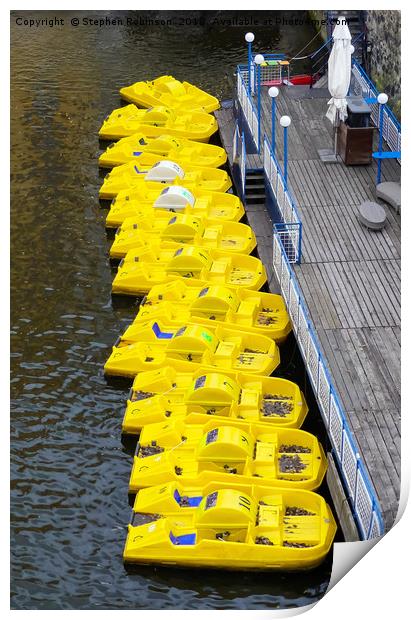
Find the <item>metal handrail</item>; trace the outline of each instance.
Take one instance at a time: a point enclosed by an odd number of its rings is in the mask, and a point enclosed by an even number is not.
[[[366,81],[369,87],[374,93],[377,98],[379,92],[377,88],[363,68],[354,58],[353,63],[357,68],[361,75]],[[386,104],[384,108],[387,114],[396,126],[400,133],[401,131],[401,125],[391,108]]]
[[[237,70],[237,98],[240,104],[241,109],[249,129],[251,135],[257,150],[259,152],[260,136],[260,125],[258,122],[258,114],[252,98],[249,93],[243,76],[243,72],[248,75],[248,67],[245,65],[238,65]],[[243,106],[243,101],[244,97],[247,100],[248,106]]]
[[[330,38],[326,40],[324,44],[317,50],[310,55],[310,57],[311,59],[315,57],[318,53],[332,41],[332,37],[330,37]]]
[[[284,233],[287,238],[291,237],[291,241],[288,246],[291,257],[291,261],[300,264],[302,253],[302,222],[297,209],[295,205],[295,201],[284,178],[283,173],[267,136],[265,133],[263,145],[263,169],[267,185],[274,199],[284,227]],[[273,176],[273,168],[275,168],[275,173]],[[290,260],[290,255],[286,255]]]

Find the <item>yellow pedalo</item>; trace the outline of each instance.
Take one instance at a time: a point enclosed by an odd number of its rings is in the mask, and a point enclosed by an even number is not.
[[[268,428],[273,425],[285,428],[300,428],[307,414],[308,409],[304,396],[297,384],[282,378],[251,375],[226,371],[204,371],[202,368],[192,372],[179,372],[170,365],[154,371],[141,372],[135,378],[128,398],[122,426],[122,433],[130,435],[138,435],[144,425],[180,418],[184,418],[186,422],[197,421],[207,422],[211,416],[218,421],[229,419],[243,420],[245,424],[252,422],[264,423]]]
[[[206,286],[206,283],[213,284],[220,284],[233,288],[242,287],[254,290],[260,289],[266,281],[266,275],[265,268],[260,259],[248,255],[225,252],[189,245],[184,245],[177,248],[164,248],[158,240],[149,246],[129,251],[120,263],[112,285],[112,292],[116,294],[135,295],[145,295],[154,285],[165,284],[177,278],[191,278],[196,284]]]
[[[106,117],[99,131],[99,138],[107,140],[116,140],[140,132],[151,138],[158,137],[166,133],[178,138],[184,138],[201,142],[208,142],[209,138],[218,130],[217,120],[210,114],[202,112],[176,112],[164,106],[158,106],[147,109],[140,109],[132,104],[115,110]]]
[[[129,487],[131,495],[139,489],[173,481],[191,485],[202,485],[212,482],[217,483],[230,481],[252,484],[258,479],[265,484],[280,487],[313,490],[320,486],[327,468],[326,456],[317,438],[308,432],[297,429],[274,427],[267,429],[267,425],[254,422],[246,424],[240,420],[229,419],[219,422],[213,419],[203,423],[187,423],[181,419],[146,425],[142,429],[134,458]]]
[[[311,491],[270,487],[264,482],[255,481],[251,484],[236,483],[233,479],[226,483],[186,484],[171,482],[140,490],[136,497],[128,530],[123,557],[125,563],[158,564],[232,570],[302,570],[314,568],[323,561],[330,550],[337,528],[331,509],[321,496]]]
[[[179,111],[203,111],[209,113],[219,109],[220,105],[218,99],[201,89],[187,82],[182,82],[171,76],[162,76],[151,81],[141,81],[120,89],[120,96],[126,101],[137,104],[143,107],[159,106],[163,105]]]
[[[285,340],[291,329],[291,324],[283,298],[279,295],[241,289],[230,289],[221,285],[192,286],[191,280],[175,280],[163,285],[153,286],[140,304],[137,316],[132,323],[139,323],[152,319],[160,319],[170,323],[178,321],[193,321],[206,325],[221,325],[232,326],[239,330],[251,331],[268,336],[279,343]]]
[[[235,222],[226,222],[215,220],[209,220],[190,215],[158,211],[155,218],[149,220],[143,217],[135,217],[127,218],[118,230],[110,250],[110,257],[120,259],[124,257],[129,250],[146,246],[159,241],[163,244],[179,244],[184,243],[234,253],[250,254],[256,246],[256,238],[250,226]]]
[[[177,138],[167,135],[162,135],[156,138],[150,138],[142,133],[137,133],[109,145],[106,150],[99,158],[99,167],[110,168],[130,162],[136,163],[140,169],[146,167],[151,167],[161,159],[166,159],[174,161],[181,166],[196,164],[201,167],[219,167],[225,164],[227,160],[226,151],[220,146],[200,143],[182,138]]]
[[[239,198],[232,194],[217,192],[194,188],[190,191],[186,187],[169,184],[161,184],[154,182],[145,182],[144,184],[131,190],[120,191],[112,202],[106,220],[106,228],[117,228],[129,217],[155,218],[159,210],[179,213],[221,221],[239,221],[245,213],[243,205]]]
[[[233,185],[226,171],[216,168],[202,168],[194,166],[186,166],[185,170],[173,161],[161,160],[149,169],[141,169],[133,162],[118,166],[107,174],[99,191],[99,199],[108,200],[115,198],[121,190],[132,190],[148,182],[159,183],[166,183],[170,185],[184,186],[189,189],[199,188],[211,191],[225,192]]]
[[[194,369],[201,366],[205,370],[216,368],[266,375],[270,375],[280,362],[279,350],[275,342],[268,337],[217,326],[207,327],[191,323],[176,328],[167,326],[155,321],[150,321],[144,324],[128,328],[127,333],[118,339],[104,368],[105,374],[132,377],[144,370],[158,369],[170,365],[181,371]]]

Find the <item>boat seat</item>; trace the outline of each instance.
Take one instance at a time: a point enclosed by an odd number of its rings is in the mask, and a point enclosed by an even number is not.
[[[394,182],[384,182],[377,185],[376,190],[376,194],[378,198],[380,198],[395,208],[397,213],[399,212],[401,205],[401,188],[400,183]]]
[[[170,531],[170,538],[171,542],[175,545],[195,545],[196,543],[196,533],[184,534],[185,535],[175,536]]]

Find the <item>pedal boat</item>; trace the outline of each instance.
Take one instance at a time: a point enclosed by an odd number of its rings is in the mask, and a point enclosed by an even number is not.
[[[196,188],[191,191],[184,187],[167,184],[163,185],[153,182],[145,182],[144,186],[130,190],[120,191],[112,202],[106,220],[106,228],[117,228],[129,217],[155,218],[159,210],[179,213],[221,221],[238,221],[243,217],[245,212],[241,201],[236,195],[219,192],[212,192]]]
[[[202,168],[194,166],[186,166],[185,169],[173,162],[166,160],[161,160],[149,169],[141,169],[133,161],[116,167],[107,174],[99,191],[99,199],[108,200],[115,198],[120,191],[125,190],[131,191],[142,186],[147,182],[180,186],[190,189],[203,189],[211,191],[225,192],[233,185],[226,171],[216,168]]]
[[[171,76],[162,76],[151,81],[141,81],[120,89],[120,96],[126,101],[137,104],[145,108],[153,106],[164,106],[169,107],[180,112],[189,111],[198,111],[210,113],[220,108],[219,100],[215,97],[188,82],[182,82]]]
[[[215,145],[200,143],[182,138],[177,138],[167,135],[162,135],[156,138],[150,138],[143,134],[137,133],[131,136],[123,138],[107,147],[106,151],[99,156],[99,167],[110,168],[130,162],[134,162],[141,169],[150,167],[162,159],[166,159],[174,161],[181,166],[192,165],[217,168],[225,164],[227,160],[227,153],[222,147]]]
[[[238,288],[233,290],[221,285],[192,286],[191,280],[175,280],[163,285],[154,286],[140,303],[137,315],[132,324],[139,323],[152,319],[163,320],[169,324],[173,324],[177,321],[194,321],[201,324],[229,326],[239,330],[245,330],[268,336],[278,343],[283,342],[291,331],[291,324],[283,298],[279,295]]]
[[[205,371],[201,368],[192,372],[178,372],[170,365],[157,370],[142,372],[136,376],[130,391],[122,424],[122,432],[126,435],[138,435],[144,425],[180,418],[189,424],[194,421],[205,423],[211,418],[220,422],[229,419],[243,420],[245,424],[256,422],[266,425],[268,430],[273,425],[284,428],[300,428],[309,410],[304,397],[297,384],[282,378],[251,375],[226,371]]]
[[[261,481],[243,485],[230,479],[230,483],[183,484],[172,482],[140,490],[136,497],[127,535],[123,557],[125,564],[158,564],[187,567],[234,570],[264,570],[298,571],[312,569],[319,565],[330,551],[337,528],[331,509],[320,495],[311,491],[270,487]]]
[[[105,119],[99,131],[99,137],[104,140],[117,140],[140,132],[150,138],[154,138],[166,134],[179,138],[184,138],[201,142],[208,142],[210,138],[218,129],[217,119],[210,114],[199,112],[190,112],[178,113],[164,106],[153,107],[148,109],[140,109],[132,104],[114,110]]]
[[[136,217],[126,218],[117,232],[110,250],[110,258],[122,259],[131,249],[149,246],[160,241],[164,247],[176,247],[182,244],[187,244],[234,253],[250,254],[256,246],[256,238],[250,226],[241,223],[210,220],[195,216],[177,213],[173,214],[159,210],[153,220],[142,217]]]
[[[133,462],[129,485],[130,494],[135,493],[138,489],[171,482],[193,485],[233,481],[240,483],[253,484],[257,477],[261,483],[275,487],[314,490],[320,486],[327,468],[326,456],[317,438],[308,432],[297,429],[273,427],[267,430],[267,425],[253,422],[246,425],[242,420],[228,419],[221,422],[211,419],[205,423],[191,424],[176,420],[146,425],[142,429]]]
[[[243,332],[218,326],[206,327],[194,323],[180,324],[178,329],[153,321],[127,329],[127,333],[118,339],[104,368],[105,374],[132,377],[141,371],[158,369],[170,365],[181,371],[191,371],[200,367],[206,370],[225,369],[269,376],[280,363],[279,351],[275,342],[266,336],[259,336],[250,332]]]
[[[117,273],[113,281],[112,288],[112,293],[138,296],[147,294],[154,285],[165,284],[178,278],[190,278],[197,284],[205,288],[206,284],[219,284],[232,288],[241,287],[254,290],[260,289],[267,280],[265,268],[260,259],[252,256],[218,251],[190,245],[184,245],[177,248],[165,248],[158,242],[147,247],[131,250],[126,255],[120,262]]]

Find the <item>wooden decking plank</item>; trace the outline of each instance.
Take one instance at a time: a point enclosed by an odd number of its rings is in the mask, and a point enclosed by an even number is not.
[[[372,409],[378,406],[378,397],[374,391],[371,383],[373,370],[368,362],[366,351],[361,351],[357,349],[358,345],[356,341],[357,333],[362,330],[345,329],[339,332],[339,336],[341,344],[341,349],[345,363],[346,370],[349,374],[357,392],[357,400],[352,409],[360,411]]]
[[[390,328],[379,329],[375,328],[369,328],[368,337],[368,346],[372,355],[380,367],[385,379],[390,384],[390,391],[396,401],[396,406],[400,407],[400,387],[401,383],[400,368],[400,351],[393,341],[394,338]]]
[[[358,325],[362,325],[365,320],[364,314],[358,300],[354,298],[351,284],[341,271],[341,263],[325,263],[323,265],[328,277],[329,286],[331,286],[335,296],[335,305],[341,308],[344,318],[342,322],[342,327],[349,328]]]
[[[387,269],[380,269],[380,275],[381,281],[388,298],[394,306],[397,320],[394,324],[400,325],[400,319],[401,297],[400,285],[401,281],[400,264],[398,259],[393,259],[389,261],[384,261],[382,266],[378,263],[380,267],[387,267]]]
[[[359,263],[352,272],[352,278],[357,282],[362,292],[362,295],[370,310],[370,317],[367,325],[372,326],[383,326],[390,325],[396,322],[387,304],[382,303],[385,295],[384,289],[380,281],[378,274],[373,267],[376,261],[367,261],[369,262]]]
[[[400,325],[400,301],[399,276],[393,276],[393,272],[395,272],[397,261],[375,261],[371,263],[370,268],[379,284],[378,288],[384,301],[384,305],[392,318],[390,325]],[[377,265],[379,269],[377,272]]]
[[[335,265],[335,268],[338,272],[343,283],[346,283],[348,297],[352,308],[357,310],[357,319],[349,327],[363,327],[371,324],[375,325],[375,311],[372,302],[364,292],[363,282],[357,276],[357,262],[347,261]]]
[[[394,408],[396,404],[392,398],[392,391],[389,384],[386,380],[385,376],[371,352],[367,336],[367,330],[363,329],[350,330],[343,330],[346,345],[350,348],[352,355],[357,357],[359,363],[363,371],[362,375],[364,379],[363,385],[364,389],[368,391],[369,398],[374,401],[372,409],[379,409],[384,400],[389,401],[385,403],[386,406]]]
[[[365,396],[367,407],[371,407],[371,404],[364,393],[361,381],[357,371],[350,360],[348,351],[342,337],[344,330],[327,330],[324,332],[325,338],[321,343],[326,353],[326,359],[330,360],[329,365],[336,389],[341,398],[345,408],[354,410]]]
[[[375,290],[378,285],[377,281],[372,278],[370,274],[370,267],[374,261],[360,262],[357,263],[349,262],[339,265],[341,269],[346,269],[347,274],[346,278],[350,281],[351,289],[357,293],[357,298],[358,303],[362,309],[365,319],[363,326],[381,326],[389,324],[389,316],[385,309],[380,302],[380,297]]]
[[[400,321],[399,310],[399,292],[396,286],[395,278],[385,272],[387,268],[391,269],[393,266],[390,261],[370,261],[367,265],[368,269],[368,273],[363,269],[364,274],[368,284],[373,287],[375,297],[379,302],[376,310],[382,314],[380,315],[386,317],[386,325],[398,325]]]
[[[384,508],[384,519],[386,523],[386,528],[389,529],[393,524],[397,508],[399,495],[397,489],[399,489],[399,479],[392,480],[387,472],[387,463],[385,463],[378,452],[372,433],[369,429],[357,429],[355,432],[362,456],[367,468],[369,475],[381,504]]]
[[[298,279],[305,291],[309,291],[309,294],[304,297],[309,310],[312,320],[318,323],[326,329],[340,326],[340,322],[327,290],[323,285],[320,271],[312,269],[305,268],[304,271],[299,270],[298,275]]]
[[[391,465],[395,470],[397,477],[400,477],[401,471],[401,459],[400,438],[395,427],[392,422],[391,416],[387,415],[385,411],[377,410],[373,411],[376,421],[376,427],[378,428],[381,438],[381,443],[385,445],[388,453],[387,461],[391,461]]]
[[[336,390],[340,398],[344,408],[354,408],[353,392],[346,383],[347,379],[344,375],[341,369],[342,358],[338,345],[335,341],[334,334],[339,332],[336,330],[325,330],[319,326],[317,328],[317,332],[322,348],[325,361]]]

